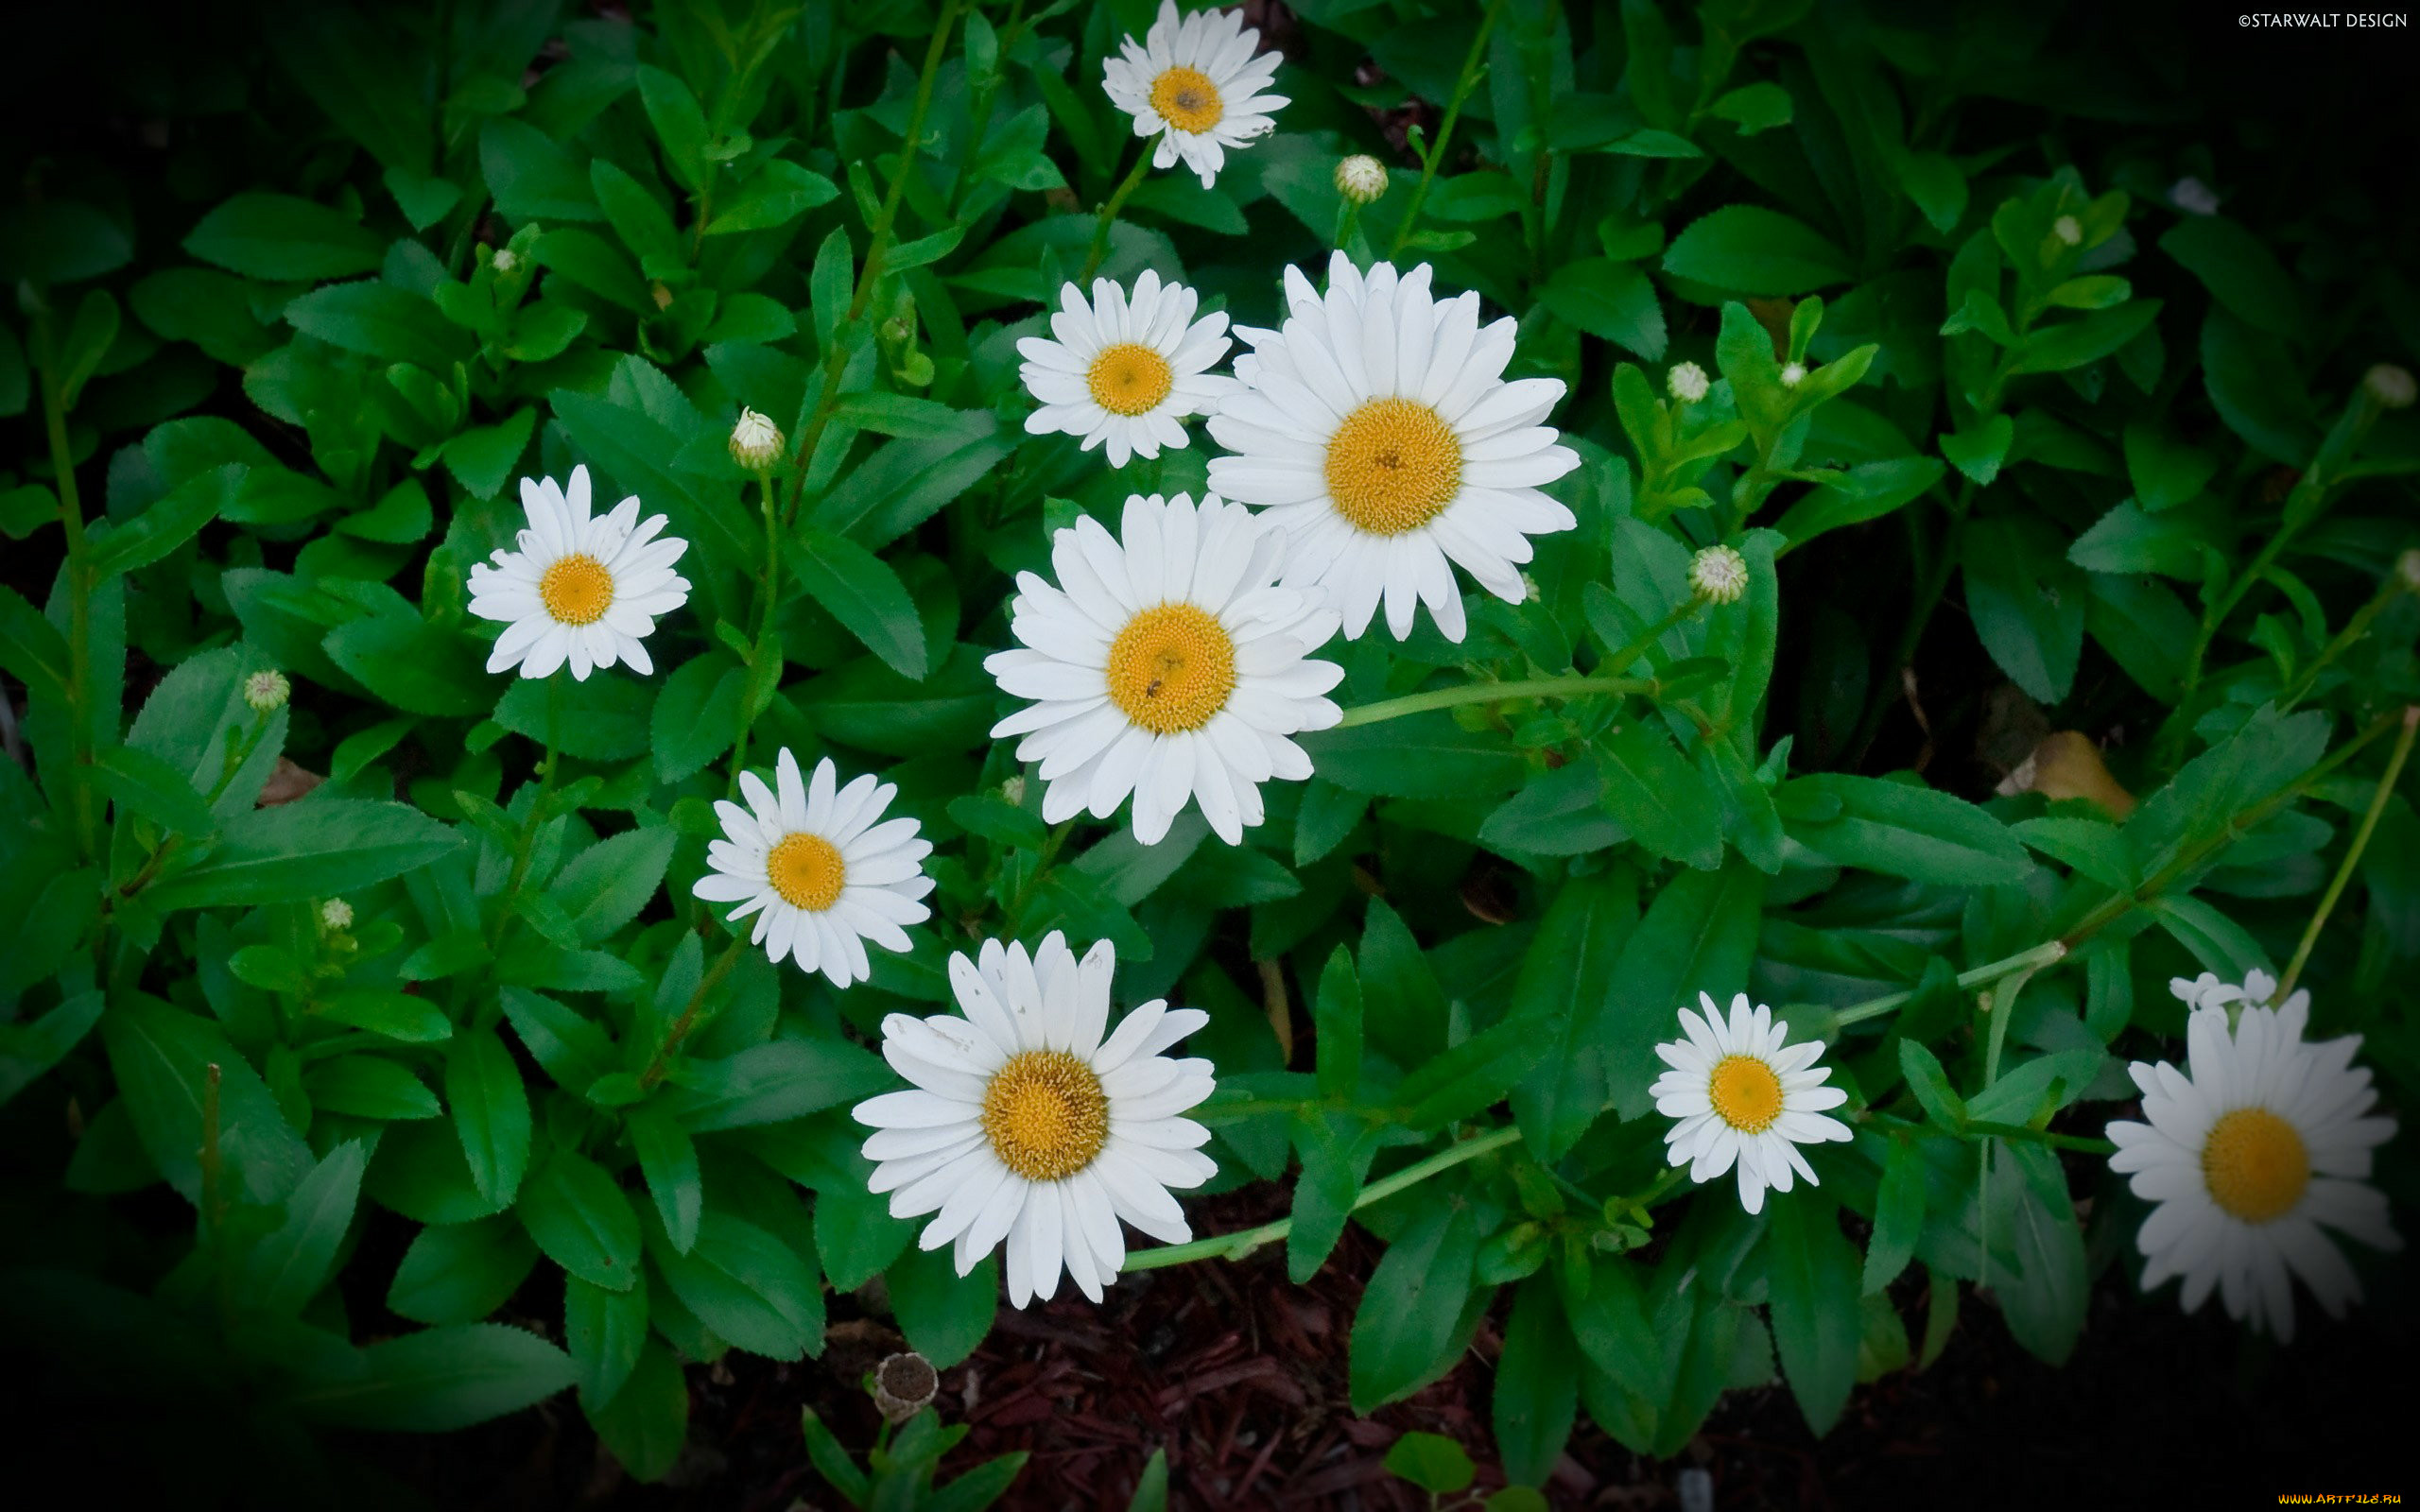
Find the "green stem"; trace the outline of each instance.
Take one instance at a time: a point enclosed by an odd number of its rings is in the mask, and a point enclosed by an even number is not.
[[[944,0],[929,43],[902,145],[899,170],[891,180],[873,225],[869,248],[849,308],[823,354],[824,379],[814,413],[802,433],[795,455],[799,465],[784,522],[786,527],[796,520],[811,462],[838,403],[848,347],[847,335],[866,315],[890,249],[908,176],[913,170],[947,40],[959,13],[960,0]]]
[[[61,381],[54,318],[46,303],[36,313],[35,325],[47,441],[54,468],[68,554],[64,576],[69,610],[69,666],[65,688],[69,724],[68,796],[80,852],[88,862],[101,857],[100,817],[90,775],[95,762],[91,735],[93,720],[87,707],[92,660],[92,591],[95,585],[89,566],[89,550],[66,419],[68,408]]]
[[[1135,163],[1100,209],[1095,230],[1081,271],[1076,281],[1080,287],[1088,284],[1105,258],[1112,228],[1119,211],[1147,176],[1153,154],[1148,143],[1139,149]]]
[[[1155,1269],[1205,1259],[1223,1258],[1239,1261],[1265,1244],[1281,1241],[1290,1233],[1292,1220],[1288,1218],[1228,1235],[1216,1236],[1181,1245],[1155,1247],[1130,1254],[1122,1268],[1126,1271]],[[1426,1159],[1362,1187],[1348,1211],[1359,1211],[1447,1170],[1519,1140],[1518,1126],[1504,1126],[1453,1145]]]
[[[2322,672],[2366,635],[2370,627],[2391,603],[2408,590],[2399,571],[2392,570],[2375,595],[2351,618],[2343,627],[2277,696],[2279,713],[2290,712],[2308,694]]]
[[[1956,980],[1961,989],[1969,989],[1996,983],[2005,977],[2019,971],[2031,972],[2057,962],[2067,954],[2068,945],[2054,939],[1960,974]],[[1898,1009],[1913,1000],[1916,994],[1913,990],[1903,990],[1876,998],[1842,1010],[1836,1016],[1835,1023],[1842,1027]]]
[[[1390,251],[1390,261],[1401,254],[1417,224],[1419,215],[1439,166],[1444,162],[1460,113],[1477,83],[1486,44],[1505,4],[1505,0],[1491,0],[1465,60],[1454,92],[1440,123],[1438,133],[1423,156],[1423,173],[1407,206]]]
[[[1668,632],[1693,617],[1709,601],[1703,593],[1698,593],[1683,602],[1660,621],[1599,664],[1616,671],[1628,668],[1650,648],[1659,643]]]
[[[2391,798],[2420,730],[2420,704],[2403,710],[2401,733],[2359,829],[2301,938],[2296,951],[2276,988],[2272,1003],[2285,1002],[2308,962],[2325,924],[2342,896]]]
[[[770,635],[780,599],[779,556],[782,534],[779,522],[774,486],[769,471],[758,472],[766,537],[766,560],[761,591],[755,655],[762,655]],[[744,769],[753,720],[752,711],[745,708],[735,741],[727,783],[727,798],[736,794],[739,773]]]
[[[641,1090],[650,1090],[661,1081],[668,1069],[670,1058],[691,1031],[707,997],[730,972],[747,941],[745,934],[735,934],[726,948],[703,976],[639,1079]]]
[[[1640,694],[1652,697],[1667,686],[1660,679],[1570,675],[1563,677],[1512,681],[1474,682],[1411,694],[1345,710],[1339,728],[1350,728],[1456,706],[1527,697],[1570,698],[1601,694],[1620,695]]]

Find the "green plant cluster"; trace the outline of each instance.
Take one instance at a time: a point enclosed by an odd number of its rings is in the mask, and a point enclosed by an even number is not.
[[[1726,1390],[1783,1380],[1820,1433],[1861,1381],[1931,1363],[1978,1286],[2025,1349],[2066,1360],[2097,1274],[2132,1265],[2142,1207],[2095,1155],[2136,1060],[2183,1059],[2171,977],[2288,968],[2315,992],[2314,1032],[2362,1031],[2393,1102],[2420,1074],[2408,982],[2420,947],[2420,819],[2394,786],[2420,684],[2409,376],[2420,317],[2377,214],[2328,207],[2258,225],[2190,202],[2216,167],[2187,132],[2048,129],[2046,40],[2019,26],[1892,25],[1806,0],[1301,2],[1270,33],[1289,106],[1206,187],[1182,168],[1122,182],[1139,146],[1099,87],[1102,59],[1153,19],[1145,0],[698,0],[626,20],[514,0],[435,8],[305,8],[262,32],[265,55],[198,60],[166,166],[141,176],[67,158],[41,166],[1,236],[0,410],[9,421],[0,645],[12,713],[0,775],[0,1319],[84,1390],[142,1398],[290,1456],[318,1426],[450,1431],[566,1391],[632,1474],[664,1475],[687,1435],[685,1367],[731,1351],[816,1357],[832,1306],[878,1307],[940,1367],[975,1350],[999,1305],[994,1261],[961,1279],[873,1193],[849,1106],[897,1085],[872,1045],[887,1012],[948,1012],[947,954],[985,938],[1113,940],[1121,1003],[1166,995],[1208,1010],[1218,1192],[1281,1182],[1289,1217],[1130,1258],[1313,1275],[1354,1222],[1385,1245],[1349,1338],[1353,1409],[1367,1414],[1436,1380],[1495,1318],[1495,1452],[1510,1482],[1541,1485],[1582,1414],[1637,1452],[1677,1452]],[[1142,493],[1203,492],[1208,440],[1115,471],[1066,436],[1027,436],[1015,349],[1070,277],[1159,271],[1250,326],[1277,323],[1280,272],[1340,247],[1471,289],[1520,322],[1514,375],[1562,378],[1574,531],[1540,539],[1526,603],[1470,595],[1470,635],[1340,644],[1346,718],[1236,848],[1190,811],[1150,847],[1116,822],[1044,822],[1039,783],[988,730],[1012,705],[984,672],[1018,571],[1048,572],[1049,532]],[[934,919],[850,991],[768,961],[692,895],[720,799],[780,747],[882,776],[936,845]],[[691,601],[651,638],[652,675],[492,677],[466,577],[522,525],[516,481],[584,465],[687,539]],[[1808,1153],[1821,1177],[1755,1213],[1668,1166],[1648,1088],[1680,1007],[1746,990],[1826,1049],[1856,1140]],[[1858,768],[1906,719],[1902,671],[1946,640],[2048,730],[2125,730],[2081,787]],[[922,1496],[946,1442],[925,1418],[876,1458]],[[1691,554],[1727,543],[1747,564],[1736,602],[1692,586]],[[788,440],[768,476],[731,457],[743,405]],[[1353,151],[1392,164],[1382,197],[1348,205],[1333,171]],[[1427,1445],[1395,1468],[1442,1493],[1470,1478]],[[827,1434],[814,1457],[844,1496],[874,1494]],[[1666,378],[1684,360],[1713,381],[1690,403]]]

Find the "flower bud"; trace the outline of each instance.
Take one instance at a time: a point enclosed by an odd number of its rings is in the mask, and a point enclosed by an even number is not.
[[[751,408],[744,407],[731,435],[729,447],[732,459],[740,466],[752,472],[763,472],[774,465],[783,455],[786,441],[781,431],[769,417]]]
[[[495,274],[500,277],[511,274],[518,266],[518,256],[509,248],[495,249],[491,256],[491,265]]]
[[[2170,188],[2169,198],[2176,209],[2187,214],[2204,216],[2215,215],[2220,208],[2220,198],[2206,183],[2195,177],[2187,176],[2177,180]]]
[[[2372,398],[2383,408],[2400,409],[2411,406],[2415,399],[2415,380],[2411,370],[2397,365],[2381,363],[2372,367],[2364,376],[2363,385]]]
[[[1691,559],[1688,577],[1691,588],[1699,595],[1713,604],[1731,604],[1740,599],[1747,590],[1749,579],[1748,566],[1741,554],[1729,545],[1716,545],[1701,549]]]
[[[332,932],[339,932],[351,928],[354,919],[354,911],[349,902],[339,897],[323,901],[320,910],[320,921],[325,929]]]
[[[243,686],[243,699],[253,712],[266,714],[285,706],[290,697],[290,683],[281,673],[271,670],[252,673],[246,678]]]
[[[1684,362],[1672,367],[1668,375],[1668,388],[1672,398],[1684,404],[1692,404],[1704,400],[1710,389],[1710,382],[1704,370],[1694,362]]]
[[[1366,205],[1380,198],[1388,188],[1389,176],[1385,165],[1374,157],[1357,154],[1341,159],[1335,171],[1335,183],[1340,193],[1348,200],[1357,205]]]
[[[1787,387],[1794,387],[1806,378],[1807,369],[1801,363],[1793,362],[1784,367],[1779,373],[1780,382]]]
[[[1028,787],[1026,779],[1021,772],[1008,777],[1002,784],[1001,795],[1003,800],[1013,807],[1022,807],[1027,795]]]
[[[2068,247],[2079,247],[2083,240],[2083,229],[2078,218],[2072,215],[2063,215],[2054,221],[2052,231],[2057,240]]]
[[[2420,594],[2420,548],[2407,548],[2397,558],[2396,569],[2405,590]]]

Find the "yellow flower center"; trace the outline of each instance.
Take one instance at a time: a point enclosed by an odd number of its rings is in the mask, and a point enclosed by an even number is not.
[[[1108,1102],[1098,1076],[1084,1061],[1063,1050],[1026,1051],[1011,1057],[992,1078],[985,1090],[981,1124],[994,1153],[1010,1170],[1029,1180],[1055,1182],[1088,1167],[1104,1146],[1108,1130]]]
[[[767,860],[768,880],[778,895],[792,906],[810,912],[822,912],[832,907],[843,890],[847,869],[838,850],[821,836],[804,832],[790,833],[771,848]]]
[[[2266,1108],[2247,1108],[2225,1113],[2215,1122],[2204,1143],[2201,1161],[2206,1187],[2214,1202],[2229,1214],[2252,1225],[2267,1224],[2294,1209],[2309,1182],[2310,1165],[2304,1142],[2293,1125]]]
[[[1710,1076],[1708,1093],[1714,1111],[1732,1127],[1744,1133],[1760,1133],[1772,1125],[1783,1110],[1784,1096],[1781,1080],[1767,1062],[1755,1057],[1732,1054],[1716,1064]]]
[[[1131,342],[1119,342],[1104,348],[1092,362],[1085,379],[1094,401],[1112,414],[1134,418],[1148,413],[1168,397],[1173,386],[1173,371],[1167,360],[1152,348]]]
[[[1364,532],[1393,537],[1421,527],[1444,509],[1461,490],[1462,450],[1453,431],[1434,410],[1411,399],[1385,398],[1365,403],[1345,418],[1327,445],[1324,472],[1328,490],[1340,513]]]
[[[1196,134],[1210,130],[1223,118],[1223,104],[1219,90],[1207,76],[1189,66],[1177,65],[1162,73],[1153,83],[1150,97],[1153,110],[1177,129]]]
[[[1214,616],[1190,603],[1168,603],[1136,613],[1111,645],[1105,673],[1110,696],[1136,726],[1161,735],[1198,730],[1208,723],[1225,705],[1236,685],[1235,650],[1232,639]]]
[[[540,581],[539,592],[543,606],[554,620],[567,626],[584,626],[597,622],[614,602],[614,580],[609,571],[593,558],[580,552],[562,557],[546,569]]]

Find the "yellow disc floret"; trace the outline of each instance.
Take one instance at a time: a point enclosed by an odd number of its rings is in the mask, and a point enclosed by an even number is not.
[[[984,1092],[981,1125],[994,1154],[1011,1171],[1030,1181],[1057,1181],[1083,1170],[1100,1153],[1108,1134],[1108,1103],[1099,1079],[1084,1061],[1063,1050],[1026,1051],[1011,1057],[992,1077]]]
[[[2311,1170],[2305,1143],[2294,1125],[2266,1108],[2245,1107],[2217,1118],[2204,1143],[2201,1160],[2205,1184],[2213,1201],[2224,1211],[2247,1224],[2266,1224],[2294,1210],[2308,1186]]]
[[[1107,346],[1094,358],[1086,373],[1087,386],[1094,401],[1110,413],[1130,418],[1148,414],[1168,397],[1173,386],[1173,371],[1167,358],[1150,347],[1131,342],[1119,342]]]
[[[1190,66],[1179,65],[1166,70],[1154,80],[1149,96],[1153,110],[1176,129],[1195,135],[1212,129],[1223,118],[1223,103],[1218,88],[1208,77]]]
[[[1406,398],[1382,398],[1364,403],[1345,418],[1327,445],[1324,472],[1327,488],[1339,512],[1362,531],[1382,536],[1399,535],[1424,526],[1449,505],[1461,490],[1462,449],[1451,427],[1429,406]]]
[[[1783,1110],[1784,1095],[1779,1076],[1765,1060],[1753,1056],[1732,1055],[1716,1063],[1709,1079],[1708,1093],[1714,1112],[1733,1128],[1745,1133],[1760,1133],[1772,1125]]]
[[[819,913],[830,909],[843,891],[847,867],[837,848],[820,835],[803,832],[788,834],[771,848],[767,858],[768,881],[784,902],[803,910]]]
[[[581,552],[561,557],[545,570],[538,585],[541,601],[547,613],[560,624],[578,627],[591,625],[602,617],[614,601],[614,585],[611,573],[595,558]]]
[[[1173,734],[1201,729],[1224,707],[1236,685],[1234,640],[1213,615],[1190,603],[1167,603],[1139,612],[1114,641],[1107,659],[1106,680],[1110,696],[1135,725],[1157,734]]]

